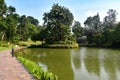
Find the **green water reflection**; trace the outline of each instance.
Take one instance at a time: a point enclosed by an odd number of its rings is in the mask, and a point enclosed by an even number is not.
[[[120,50],[107,49],[95,48],[91,48],[81,47],[78,49],[40,49],[42,48],[36,49],[29,49],[22,51],[18,53],[17,52],[17,56],[22,56],[35,62],[39,65],[43,67],[43,69],[51,71],[59,76],[59,80],[120,80]]]

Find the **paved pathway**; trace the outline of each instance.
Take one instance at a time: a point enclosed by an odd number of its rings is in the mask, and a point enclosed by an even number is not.
[[[14,56],[13,58],[11,54],[10,55],[11,50],[8,50],[0,52],[0,80],[33,80],[32,76],[28,73],[25,69]],[[21,48],[16,48],[19,49]]]

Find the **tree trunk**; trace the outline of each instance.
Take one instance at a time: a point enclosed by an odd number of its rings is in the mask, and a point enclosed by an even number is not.
[[[5,33],[4,31],[1,39],[3,42],[5,34]]]

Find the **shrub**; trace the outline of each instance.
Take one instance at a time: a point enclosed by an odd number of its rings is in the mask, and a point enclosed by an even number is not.
[[[25,46],[38,45],[42,45],[42,42],[40,41],[32,42],[34,41],[21,41],[17,44],[21,46]]]
[[[33,44],[33,42],[29,42],[25,41],[27,42],[23,41],[20,41],[19,44],[21,46],[29,46]]]
[[[19,59],[25,67],[31,72],[29,73],[32,73],[35,77],[36,78],[39,80],[57,80],[57,76],[51,72],[46,71],[42,70],[42,68],[32,61],[29,60],[22,57],[18,57],[18,61]]]
[[[10,47],[11,45],[9,42],[1,41],[0,44],[1,47]]]

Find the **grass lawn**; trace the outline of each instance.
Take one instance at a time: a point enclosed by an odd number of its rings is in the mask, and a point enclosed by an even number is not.
[[[10,47],[0,47],[0,51],[2,51],[10,49]]]

